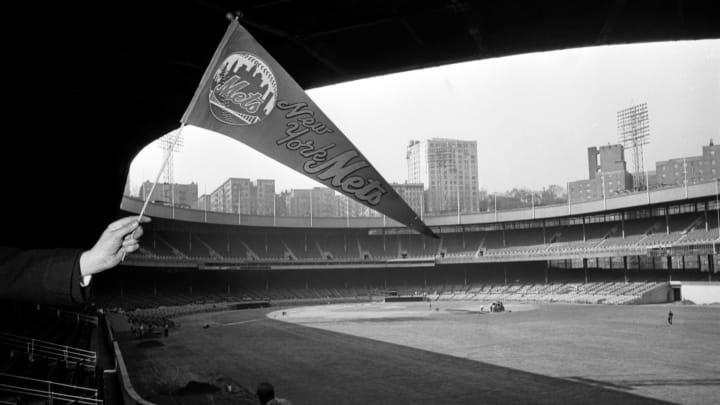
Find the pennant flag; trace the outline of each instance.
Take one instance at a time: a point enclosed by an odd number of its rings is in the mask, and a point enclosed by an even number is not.
[[[254,39],[237,21],[233,20],[205,72],[191,102],[181,120],[182,124],[194,125],[226,135],[247,145],[305,175],[419,232],[433,237],[437,237],[360,152],[317,106],[287,72]]]

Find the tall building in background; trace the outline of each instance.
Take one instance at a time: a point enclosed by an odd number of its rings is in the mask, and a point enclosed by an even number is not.
[[[390,184],[417,215],[422,215],[424,208],[424,185],[421,183],[405,183],[403,184],[395,183]]]
[[[211,205],[211,196],[206,194],[202,194],[198,199],[194,205],[192,206],[194,209],[206,211],[210,211],[212,210]]]
[[[344,195],[336,195],[337,212],[338,216],[343,217],[380,217],[382,214]]]
[[[477,141],[470,141],[440,138],[433,138],[426,141],[411,141],[407,148],[408,183],[423,184],[425,188],[425,198],[424,209],[425,213],[448,213],[457,212],[466,213],[479,211],[478,180],[477,151]]]
[[[675,158],[664,161],[660,161],[656,162],[656,168],[655,177],[657,187],[684,185],[687,178],[688,185],[704,182],[713,181],[719,177],[720,169],[720,145],[715,145],[711,139],[710,144],[702,147],[702,155],[682,158]]]
[[[252,182],[246,178],[229,178],[211,193],[211,211],[229,213],[250,215],[252,213],[251,192]]]
[[[252,189],[252,195],[251,193],[253,208],[253,215],[271,216],[275,214],[275,180],[271,179],[257,179],[257,180]]]
[[[408,144],[406,156],[408,172],[408,183],[429,185],[428,184],[427,153],[427,142],[422,142],[417,140],[413,140]]]
[[[287,205],[287,199],[290,191],[284,190],[275,195],[275,216],[289,216]]]
[[[182,184],[176,183],[172,184],[164,183],[158,183],[150,196],[150,201],[162,202],[170,204],[174,203],[176,206],[190,208],[195,205],[198,199],[198,186],[195,182],[188,184]],[[146,199],[152,188],[153,183],[147,180],[141,185],[139,192],[139,198]]]
[[[321,187],[317,187],[312,189],[293,189],[287,194],[285,203],[288,216],[308,217],[312,211],[312,217],[338,217],[338,206],[335,191],[328,188]]]
[[[310,190],[306,189],[292,189],[287,193],[285,202],[287,215],[293,217],[309,217],[311,208],[310,197]]]
[[[633,185],[633,176],[627,172],[626,164],[624,156],[624,147],[619,144],[588,148],[588,157],[589,179],[576,181],[569,183],[569,193],[571,202],[576,203],[586,201],[597,200],[616,195],[632,189]]]
[[[274,180],[264,180],[260,179],[255,183],[246,178],[229,178],[210,194],[210,210],[220,212],[248,215],[265,215],[272,216],[273,212],[275,191],[275,184]]]

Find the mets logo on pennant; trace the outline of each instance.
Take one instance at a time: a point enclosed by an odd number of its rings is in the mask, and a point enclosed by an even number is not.
[[[256,124],[268,116],[274,108],[277,97],[277,85],[275,77],[266,63],[258,57],[250,53],[240,52],[229,55],[219,67],[215,73],[211,90],[209,95],[210,109],[214,117],[223,123],[240,126]]]

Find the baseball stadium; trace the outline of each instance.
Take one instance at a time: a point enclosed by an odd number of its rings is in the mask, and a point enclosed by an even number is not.
[[[506,154],[494,173],[478,173],[477,141],[455,140],[452,128],[427,141],[411,130],[403,134],[409,182],[389,183],[363,154],[390,147],[376,142],[368,148],[357,140],[359,129],[333,124],[314,103],[314,88],[467,61],[510,58],[563,49],[644,42],[709,39],[709,52],[698,64],[704,73],[718,66],[718,31],[710,2],[558,2],[524,6],[502,2],[432,1],[350,2],[345,6],[281,0],[244,2],[212,0],[117,7],[89,20],[70,9],[39,13],[64,49],[47,48],[47,60],[66,60],[46,88],[68,100],[47,113],[60,128],[45,142],[29,136],[18,141],[37,147],[34,165],[15,177],[15,163],[4,168],[13,181],[2,208],[9,218],[1,244],[27,250],[30,255],[0,249],[0,287],[0,405],[331,404],[716,404],[720,393],[720,147],[704,136],[719,136],[716,116],[703,126],[678,115],[683,136],[667,135],[658,142],[674,156],[654,155],[657,171],[642,169],[643,148],[649,141],[648,104],[635,102],[617,113],[618,144],[586,147],[589,178],[516,197],[478,190],[489,178],[508,191],[515,185],[508,172],[522,172],[530,180],[535,160],[493,149],[490,137],[476,128],[487,156]],[[211,194],[173,180],[173,160],[186,124],[228,136],[227,142],[242,143],[325,187],[276,191],[275,180],[238,178],[214,152],[196,166],[226,180]],[[608,129],[595,121],[576,129],[569,100],[550,129],[589,137]],[[86,254],[126,229],[99,271],[86,272]],[[536,150],[544,164],[566,170],[547,150],[563,137],[541,139],[523,134],[524,147]],[[147,150],[163,149],[156,179],[137,168]],[[684,76],[689,92],[710,92],[715,106],[720,89]],[[611,103],[586,88],[574,90],[592,107]],[[557,59],[611,76],[579,56],[562,55]],[[46,77],[52,64],[32,63],[25,77]],[[60,263],[61,250],[73,245],[93,248],[75,251],[69,265]],[[124,229],[112,222],[97,240],[107,218],[131,218],[134,226]],[[377,115],[349,105],[340,109],[390,120],[397,118],[385,111]],[[433,150],[447,160],[434,169],[427,168]],[[108,48],[89,28],[108,28]],[[464,93],[447,80],[435,84],[453,94]],[[237,166],[254,166],[249,156],[231,156]],[[29,121],[43,114],[18,102]],[[24,279],[22,272],[42,267],[41,277]],[[453,121],[441,113],[424,111],[434,121]],[[681,155],[691,148],[703,149],[700,156]],[[213,56],[221,31],[229,20],[230,25]],[[77,127],[78,139],[59,139]],[[133,118],[107,120],[109,112]],[[84,198],[65,198],[71,188]],[[49,272],[68,267],[67,277]],[[693,103],[677,95],[676,105]],[[558,181],[541,177],[543,187]],[[523,59],[519,71],[533,66]]]
[[[199,399],[176,394],[191,381],[218,386],[222,392],[196,395],[228,397],[264,378],[278,383],[284,395],[304,404],[323,396],[322,403],[382,403],[385,397],[401,403],[446,403],[482,397],[482,403],[635,402],[711,403],[717,391],[717,363],[708,355],[716,350],[717,307],[698,305],[717,303],[717,182],[626,195],[593,202],[463,216],[438,216],[425,219],[441,238],[433,240],[383,218],[356,218],[350,227],[343,218],[315,218],[311,228],[306,218],[244,217],[238,226],[238,215],[175,208],[159,205],[150,206],[147,213],[155,219],[147,230],[145,246],[95,287],[99,306],[123,309],[127,317],[157,327],[173,321],[168,338],[131,339],[127,324],[112,327],[133,385],[144,398],[159,403]],[[139,211],[142,201],[125,197],[122,208],[130,213]],[[669,309],[677,316],[672,326],[666,320]],[[505,311],[490,311],[494,303],[502,303]],[[323,387],[312,385],[321,375]]]
[[[349,227],[344,218],[307,218],[243,216],[238,226],[238,215],[150,205],[147,214],[155,219],[146,228],[146,244],[115,271],[106,274],[95,287],[95,303],[108,314],[79,329],[64,317],[51,320],[75,342],[89,341],[89,333],[98,333],[119,365],[117,391],[140,403],[254,403],[253,385],[263,380],[273,381],[280,393],[298,403],[384,403],[389,398],[398,403],[470,401],[480,403],[712,403],[717,393],[716,330],[719,314],[710,300],[717,299],[717,181],[626,195],[595,202],[468,215],[427,217],[427,222],[441,238],[433,240],[383,218],[354,218]],[[125,197],[121,207],[129,213],[140,211],[143,201]],[[672,326],[665,318],[669,309],[677,316]],[[497,303],[505,310],[492,310]]]

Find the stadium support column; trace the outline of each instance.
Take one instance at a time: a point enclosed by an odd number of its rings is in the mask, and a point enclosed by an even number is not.
[[[508,284],[507,271],[507,262],[503,262],[503,266],[504,280],[504,284],[506,285]]]
[[[547,259],[545,263],[546,264],[544,272],[545,278],[545,283],[547,286],[548,282],[548,274],[550,263],[549,259],[548,261]]]
[[[668,272],[668,280],[671,281],[672,281],[672,256],[668,256],[666,257],[666,261]]]
[[[193,294],[193,287],[192,272],[188,272],[187,277],[187,279],[189,287],[189,295],[192,296]]]
[[[623,256],[623,260],[624,278],[624,282],[627,283],[628,283],[628,258],[627,256]]]
[[[583,268],[584,272],[584,276],[585,284],[587,284],[588,280],[588,271],[587,262],[587,258],[583,258],[582,261]]]
[[[707,258],[708,260],[708,281],[711,281],[712,277],[710,276],[714,273],[715,267],[714,256],[713,254],[709,254]]]
[[[702,257],[701,255],[697,255],[698,271],[702,272]],[[709,274],[709,269],[708,272]],[[708,281],[710,281],[709,279]]]

